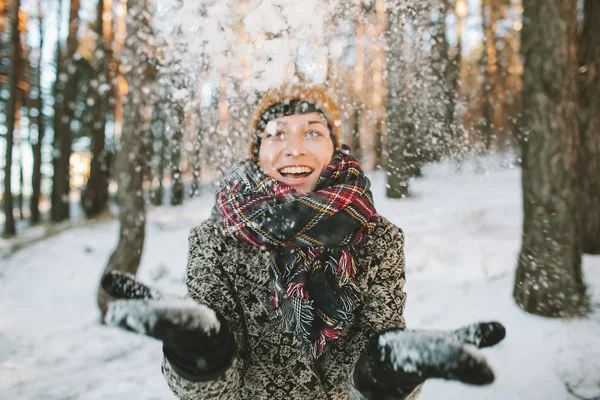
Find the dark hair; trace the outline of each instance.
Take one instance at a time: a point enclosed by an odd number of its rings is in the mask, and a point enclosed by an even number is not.
[[[335,139],[332,127],[330,123],[321,109],[312,103],[302,100],[287,100],[282,102],[275,104],[267,109],[261,116],[259,121],[253,138],[253,155],[254,159],[258,159],[263,132],[269,122],[278,118],[292,115],[303,114],[318,113],[327,123],[327,127],[335,147]]]

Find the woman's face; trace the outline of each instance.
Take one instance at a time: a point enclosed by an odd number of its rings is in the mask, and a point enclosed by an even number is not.
[[[331,161],[334,151],[334,146],[328,129],[326,120],[317,112],[306,114],[296,114],[279,118],[269,122],[264,130],[259,153],[259,165],[266,174],[292,187],[302,193],[307,193],[313,190],[324,167]]]

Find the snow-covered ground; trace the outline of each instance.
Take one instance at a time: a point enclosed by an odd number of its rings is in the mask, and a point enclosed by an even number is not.
[[[482,162],[488,172],[476,173],[473,164],[465,163],[459,172],[454,164],[439,164],[425,168],[423,178],[411,183],[416,196],[402,200],[385,199],[385,174],[380,172],[372,174],[376,205],[381,213],[403,228],[406,234],[407,286],[408,299],[406,317],[410,327],[448,329],[479,320],[498,320],[507,327],[507,337],[501,344],[485,351],[496,371],[497,381],[491,386],[476,388],[445,381],[428,381],[420,399],[490,399],[573,399],[564,386],[569,383],[580,395],[590,399],[600,394],[600,257],[584,257],[584,274],[596,310],[586,318],[573,320],[548,319],[526,314],[516,306],[511,296],[517,256],[520,244],[521,216],[520,170],[510,167],[510,157],[495,156]],[[161,346],[157,341],[100,325],[95,296],[100,275],[117,240],[117,221],[105,221],[72,229],[30,246],[0,261],[0,399],[168,399],[173,398],[160,372]],[[158,207],[149,212],[146,247],[138,276],[142,280],[168,292],[183,294],[188,231],[209,215],[213,199],[207,194],[180,207]]]

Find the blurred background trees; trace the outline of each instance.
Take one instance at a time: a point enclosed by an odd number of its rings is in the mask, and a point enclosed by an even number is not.
[[[8,85],[8,99],[5,106],[5,118],[6,130],[5,134],[6,142],[4,173],[4,188],[8,195],[3,197],[3,201],[5,214],[4,235],[9,236],[16,233],[13,211],[12,181],[13,153],[15,131],[18,123],[17,119],[20,114],[20,99],[23,97],[18,84],[22,82],[21,71],[22,56],[20,22],[20,1],[16,0],[7,11],[7,19],[10,35],[6,53],[11,59],[8,69],[7,77]]]
[[[90,117],[85,123],[89,126],[91,154],[89,177],[81,194],[81,204],[87,216],[91,217],[101,214],[108,207],[109,187],[109,176],[110,156],[106,148],[106,128],[108,117],[115,113],[110,111],[114,106],[113,78],[110,67],[111,63],[115,66],[115,61],[112,57],[112,47],[114,40],[112,24],[113,19],[110,1],[98,0],[96,8],[96,17],[94,31],[96,39],[95,50],[92,57],[91,66],[93,73],[88,86],[88,97],[91,108]]]
[[[107,268],[123,268],[135,273],[142,253],[145,203],[181,205],[189,198],[211,191],[233,163],[247,156],[248,120],[253,105],[266,89],[294,79],[334,87],[341,107],[344,138],[367,171],[385,170],[388,198],[411,197],[411,182],[420,177],[423,164],[451,159],[459,169],[461,160],[495,152],[514,153],[522,166],[524,211],[523,242],[515,283],[515,299],[525,310],[546,315],[572,315],[586,302],[580,266],[581,254],[600,252],[600,38],[600,8],[595,0],[554,1],[540,6],[530,0],[443,0],[388,2],[381,0],[280,2],[276,5],[267,0],[230,0],[221,2],[92,0],[0,0],[0,153],[3,157],[1,198],[4,212],[0,219],[5,237],[13,236],[35,224],[59,224],[120,214],[121,238]]]

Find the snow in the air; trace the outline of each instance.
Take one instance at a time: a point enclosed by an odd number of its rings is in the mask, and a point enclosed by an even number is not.
[[[506,325],[507,337],[496,346],[481,350],[494,370],[497,379],[492,385],[479,387],[439,380],[429,380],[419,399],[544,400],[573,399],[566,387],[588,399],[600,394],[600,257],[585,256],[583,260],[584,275],[595,310],[585,318],[568,320],[544,318],[528,314],[517,307],[512,297],[513,280],[520,243],[522,218],[520,170],[511,166],[512,157],[495,156],[481,162],[488,172],[476,173],[475,163],[443,164],[426,167],[423,178],[410,183],[415,196],[402,200],[385,199],[385,172],[371,173],[375,202],[379,212],[401,227],[406,234],[407,292],[406,318],[409,328],[432,329],[454,329],[476,321],[496,320]],[[44,400],[61,399],[141,399],[174,399],[160,371],[162,348],[160,343],[152,339],[100,324],[96,298],[97,285],[108,258],[118,240],[118,222],[113,220],[92,223],[65,231],[45,240],[38,241],[0,260],[0,399]],[[204,195],[179,207],[164,206],[149,210],[146,242],[138,278],[164,292],[179,295],[185,294],[184,273],[186,264],[188,231],[209,216],[214,196],[203,187]]]

